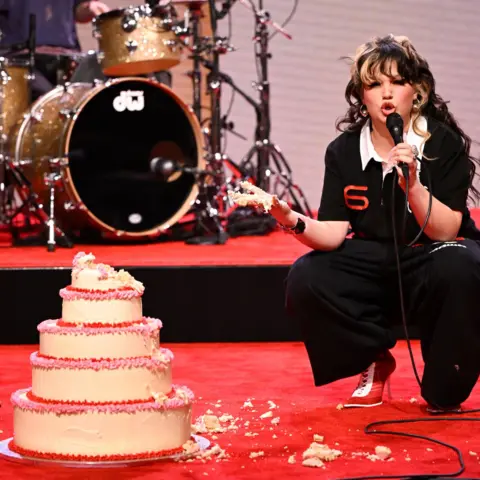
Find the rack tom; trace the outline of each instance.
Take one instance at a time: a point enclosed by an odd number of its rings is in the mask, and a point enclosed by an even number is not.
[[[117,9],[102,14],[96,17],[93,22],[94,34],[98,41],[99,47],[99,56],[103,72],[108,76],[125,76],[146,74],[163,70],[167,70],[180,63],[181,59],[181,43],[174,32],[175,17],[171,9],[161,7],[151,8],[147,5],[131,6],[124,9]]]

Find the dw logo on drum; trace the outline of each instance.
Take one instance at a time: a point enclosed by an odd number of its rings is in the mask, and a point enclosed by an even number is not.
[[[133,112],[134,111],[142,111],[145,105],[143,91],[134,91],[128,90],[126,91],[122,91],[119,96],[115,97],[113,104],[114,109],[118,112],[122,112],[126,110]]]

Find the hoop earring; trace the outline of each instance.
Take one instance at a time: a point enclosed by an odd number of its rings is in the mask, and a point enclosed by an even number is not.
[[[418,93],[416,100],[413,101],[412,108],[413,111],[417,112],[419,111],[422,104],[423,97],[419,94]]]
[[[366,105],[362,104],[360,107],[359,111],[360,113],[363,117],[367,117],[368,115],[368,111]]]

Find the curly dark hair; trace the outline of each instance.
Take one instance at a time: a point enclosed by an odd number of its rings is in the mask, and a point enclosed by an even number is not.
[[[418,94],[412,113],[412,125],[415,132],[424,137],[426,142],[430,137],[429,132],[422,131],[418,126],[417,120],[420,116],[424,116],[435,119],[444,124],[461,137],[465,150],[470,162],[470,193],[474,200],[480,200],[480,193],[473,184],[477,165],[480,165],[479,160],[470,154],[472,140],[461,128],[453,115],[449,110],[447,104],[435,90],[435,80],[427,62],[416,50],[407,37],[389,35],[385,37],[377,37],[359,47],[354,57],[348,58],[352,62],[351,69],[351,77],[344,92],[349,107],[345,115],[336,122],[336,128],[340,131],[360,131],[368,120],[361,113],[363,86],[370,83],[380,73],[387,76],[391,76],[392,66],[396,66],[399,75],[414,87]]]

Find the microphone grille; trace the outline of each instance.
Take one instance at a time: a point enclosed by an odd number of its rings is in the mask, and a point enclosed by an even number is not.
[[[395,127],[399,127],[403,128],[403,120],[401,116],[401,115],[396,112],[392,113],[393,114],[388,115],[386,120],[387,128],[390,129]]]

